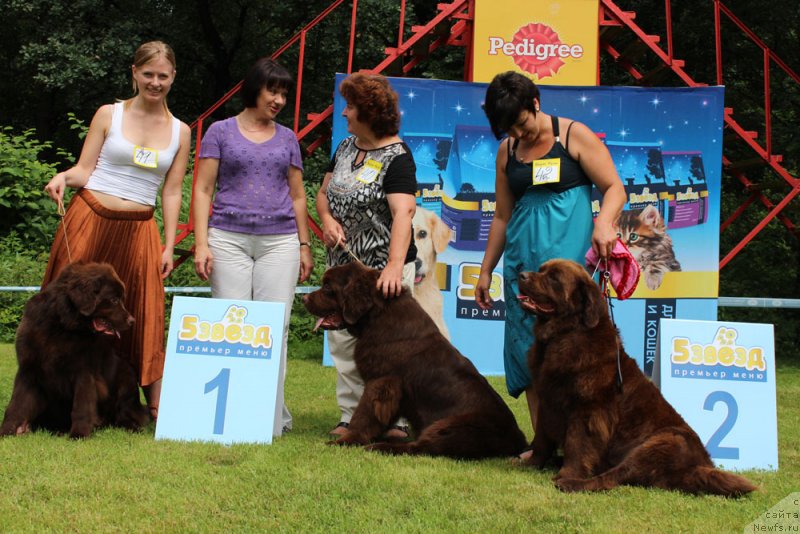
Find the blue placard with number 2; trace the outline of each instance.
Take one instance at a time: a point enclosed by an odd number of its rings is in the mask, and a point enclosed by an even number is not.
[[[176,297],[173,302],[156,435],[156,439],[167,439],[229,443],[271,443],[283,330],[284,304],[280,303],[185,297]]]
[[[658,376],[653,375],[664,396],[698,434],[716,465],[731,470],[763,469],[778,470],[776,395],[776,378],[773,325],[763,324],[662,319],[659,333]]]

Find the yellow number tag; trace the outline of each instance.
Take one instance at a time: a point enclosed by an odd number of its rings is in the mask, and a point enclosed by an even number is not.
[[[134,146],[133,163],[139,166],[149,168],[156,168],[158,164],[158,151],[147,147]]]
[[[558,183],[560,180],[560,158],[550,158],[552,159],[534,160],[532,166],[533,170],[532,185],[539,185],[553,183]]]
[[[366,184],[370,184],[376,180],[382,168],[382,163],[368,158],[365,162],[362,170],[356,179]]]

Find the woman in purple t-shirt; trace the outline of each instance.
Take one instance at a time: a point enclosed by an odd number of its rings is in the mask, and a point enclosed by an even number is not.
[[[273,120],[286,103],[286,96],[293,83],[291,76],[284,68],[269,58],[262,58],[251,67],[242,84],[241,93],[245,108],[239,115],[212,124],[203,138],[193,196],[193,213],[195,240],[195,267],[199,278],[210,281],[213,298],[285,302],[284,332],[273,435],[278,436],[292,428],[292,418],[283,401],[289,321],[296,283],[307,279],[313,267],[307,218],[307,205],[302,179],[303,169],[299,145],[294,132]],[[213,213],[208,217],[213,196]]]

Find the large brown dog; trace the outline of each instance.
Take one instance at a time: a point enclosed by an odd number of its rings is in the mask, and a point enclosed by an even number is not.
[[[323,277],[321,288],[305,297],[305,306],[313,314],[321,318],[321,326],[330,329],[345,328],[357,338],[354,356],[357,368],[365,383],[365,389],[350,423],[348,432],[334,443],[342,445],[366,445],[381,436],[399,416],[408,418],[417,437],[413,442],[381,442],[372,444],[369,449],[396,454],[421,454],[472,459],[515,455],[525,447],[525,438],[506,404],[469,360],[460,354],[443,336],[430,317],[405,289],[399,297],[385,299],[375,286],[380,272],[354,263],[328,270]]]
[[[69,431],[71,438],[88,437],[96,426],[107,424],[137,430],[150,419],[140,401],[137,383],[132,366],[114,353],[114,345],[120,334],[131,326],[133,318],[123,306],[124,286],[109,264],[69,264],[54,282],[28,301],[17,333],[16,346],[19,365],[10,402],[0,429],[0,435],[21,434],[37,428],[55,431]]]
[[[529,364],[540,402],[531,459],[526,463],[542,468],[559,446],[564,448],[563,464],[555,479],[556,486],[565,491],[604,490],[623,484],[675,489],[691,493],[709,493],[730,496],[740,495],[757,489],[742,477],[715,469],[700,439],[624,351],[617,331],[610,319],[602,292],[583,267],[572,261],[552,260],[543,264],[538,273],[521,273],[519,280],[521,306],[538,316],[534,331],[536,340],[529,354]],[[617,352],[621,361],[622,387],[617,384]]]

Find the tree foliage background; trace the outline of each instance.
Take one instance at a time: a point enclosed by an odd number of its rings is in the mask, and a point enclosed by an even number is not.
[[[156,38],[167,42],[176,50],[178,76],[170,96],[170,109],[188,124],[234,85],[256,58],[271,54],[333,1],[276,2],[271,0],[232,0],[223,3],[204,0],[0,0],[4,23],[0,38],[0,60],[5,68],[0,80],[0,126],[2,133],[0,188],[5,187],[7,207],[0,201],[0,257],[15,253],[46,258],[47,238],[36,238],[51,221],[39,193],[50,172],[64,168],[80,151],[81,139],[76,133],[76,121],[88,122],[99,105],[131,96],[130,64],[137,45]],[[800,298],[799,241],[775,220],[721,272],[720,295]],[[763,53],[723,17],[722,53],[727,106],[734,108],[735,119],[764,139]],[[304,59],[301,125],[307,114],[321,111],[330,103],[335,72],[346,71],[351,2],[344,2],[335,13],[307,35],[307,51]],[[697,81],[716,84],[712,0],[671,3],[675,57],[685,61],[685,70]],[[731,0],[724,3],[796,72],[800,72],[800,13],[791,1]],[[359,0],[354,69],[374,67],[384,56],[384,47],[396,45],[400,0]],[[793,176],[799,176],[800,136],[795,135],[800,103],[799,85],[774,66],[771,70],[773,147]],[[411,71],[410,76],[462,79],[465,49],[446,46]],[[665,0],[617,0],[621,9],[636,12],[636,23],[648,33],[662,36],[661,46],[666,47]],[[776,323],[795,346],[799,340],[797,310],[761,310],[721,309],[722,317]],[[754,206],[722,235],[722,251],[730,250],[767,212]],[[424,24],[436,14],[436,1],[407,0],[406,37],[413,24]],[[740,184],[726,175],[723,184],[723,220],[748,197]],[[601,82],[606,85],[631,85],[634,81],[606,55],[601,56]],[[777,200],[787,191],[764,167],[746,171],[752,182],[768,184],[764,193]],[[754,157],[742,143],[726,139],[725,154],[734,161]],[[298,46],[290,47],[279,60],[295,73],[298,58]],[[309,161],[308,182],[319,181],[323,156]],[[215,119],[235,113],[241,105],[236,98],[216,112]],[[795,199],[784,213],[796,223],[800,223],[800,199]],[[644,57],[638,67],[643,72],[658,65],[653,58]],[[289,124],[295,115],[292,101],[279,120]],[[658,81],[660,85],[683,85],[675,76]],[[627,37],[622,36],[618,48],[623,49]],[[41,219],[28,217],[43,212]]]

